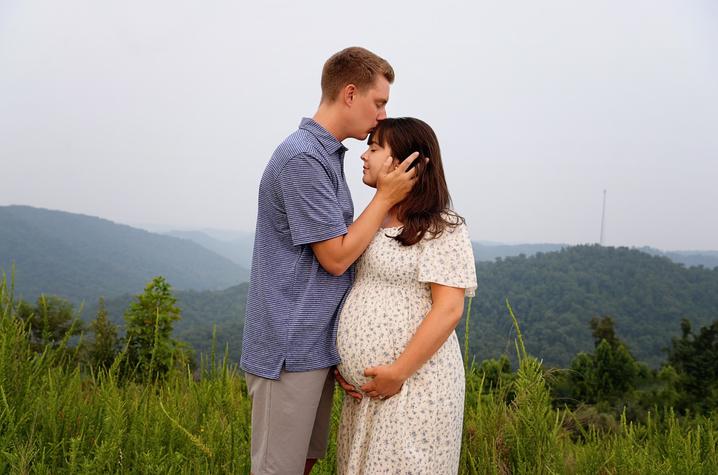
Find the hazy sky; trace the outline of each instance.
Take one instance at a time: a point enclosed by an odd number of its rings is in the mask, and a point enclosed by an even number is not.
[[[94,215],[133,225],[254,230],[257,185],[266,162],[277,144],[317,109],[322,64],[332,53],[349,45],[365,46],[391,61],[397,74],[388,108],[389,115],[422,117],[438,132],[455,208],[467,218],[473,239],[509,242],[595,242],[599,239],[603,189],[607,189],[606,245],[649,245],[665,249],[718,249],[718,4],[712,0],[638,1],[424,2],[240,1],[0,1],[0,205],[23,204]],[[358,214],[374,192],[361,184],[361,142],[347,140],[346,169]]]

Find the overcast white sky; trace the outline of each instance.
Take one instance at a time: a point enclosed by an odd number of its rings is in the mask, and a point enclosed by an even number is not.
[[[449,185],[457,210],[466,217],[475,241],[592,243],[599,239],[603,189],[607,189],[606,245],[649,245],[664,249],[718,249],[718,3],[711,1],[620,1],[442,2],[228,1],[0,1],[0,205],[21,204],[89,214],[132,225],[254,230],[257,185],[265,164],[277,144],[317,109],[322,64],[330,54],[349,45],[364,45],[392,62],[397,74],[388,109],[390,116],[416,116],[434,126],[441,143]],[[360,142],[349,140],[346,168],[358,215],[372,193],[361,184]]]

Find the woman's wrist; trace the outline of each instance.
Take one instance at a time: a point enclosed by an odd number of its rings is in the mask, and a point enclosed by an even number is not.
[[[394,362],[393,367],[397,378],[403,382],[407,380],[414,372],[405,364],[407,363],[400,358]]]

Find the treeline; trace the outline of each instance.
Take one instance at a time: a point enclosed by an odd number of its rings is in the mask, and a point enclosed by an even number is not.
[[[594,246],[576,246],[565,250],[526,257],[522,256],[477,263],[478,295],[472,302],[473,319],[469,336],[469,356],[479,361],[506,354],[515,365],[516,359],[513,349],[514,331],[505,316],[505,298],[509,299],[519,315],[530,353],[539,356],[547,366],[567,368],[576,353],[593,351],[590,319],[611,316],[615,324],[617,333],[627,344],[636,358],[651,368],[659,368],[665,360],[672,338],[680,333],[681,319],[687,319],[694,328],[710,325],[718,316],[718,269],[686,268],[665,258],[651,256],[635,250]],[[219,291],[176,291],[177,302],[182,309],[182,319],[175,323],[175,337],[192,345],[198,354],[210,352],[212,330],[216,326],[217,343],[222,350],[227,344],[232,361],[239,361],[247,290],[247,283]],[[107,310],[112,321],[123,326],[123,313],[134,297],[128,295],[107,300]],[[91,301],[82,313],[88,321],[97,313],[97,304]],[[464,323],[457,330],[461,342],[464,338]]]
[[[617,334],[624,340],[638,360],[655,369],[664,363],[672,338],[680,332],[680,321],[686,318],[694,328],[707,326],[717,318],[718,298],[718,268],[684,267],[664,257],[651,256],[636,250],[595,246],[575,246],[556,252],[540,253],[530,257],[521,256],[477,263],[478,294],[472,303],[473,320],[469,336],[469,355],[479,361],[505,354],[516,364],[513,350],[513,327],[506,321],[504,301],[508,298],[520,316],[529,351],[543,360],[546,366],[567,367],[577,353],[592,351],[593,343],[589,322],[592,318],[610,316],[615,323]],[[247,288],[245,283],[219,291],[179,291],[175,293],[183,317],[174,325],[174,337],[191,344],[199,354],[209,352],[214,327],[218,346],[223,349],[227,346],[232,360],[239,361]],[[125,310],[134,297],[128,294],[122,297],[108,298],[106,304],[109,319],[123,330]],[[88,301],[82,312],[83,319],[89,322],[97,314],[97,300]],[[464,326],[460,324],[457,331],[462,342]]]
[[[615,427],[622,416],[631,421],[646,422],[649,412],[659,409],[676,411],[681,414],[708,414],[718,409],[718,320],[695,332],[687,320],[681,322],[681,335],[672,339],[665,362],[657,369],[650,368],[636,359],[625,342],[618,338],[612,317],[592,318],[590,326],[594,347],[591,351],[578,353],[566,368],[551,368],[547,380],[553,406],[557,408],[570,408],[592,426],[605,430]],[[482,376],[484,389],[490,391],[509,386],[516,374],[508,357],[504,355],[499,358],[486,359],[476,366]],[[510,393],[505,393],[508,402],[514,396]]]
[[[170,284],[160,275],[146,285],[144,292],[135,296],[124,312],[124,336],[120,335],[119,327],[109,319],[104,299],[100,299],[95,318],[87,324],[82,322],[71,303],[59,297],[41,295],[34,304],[21,300],[14,302],[9,298],[8,303],[17,319],[27,330],[29,348],[40,354],[49,349],[53,351],[60,362],[69,367],[77,367],[90,372],[108,370],[113,366],[120,378],[142,381],[163,379],[173,368],[183,369],[196,367],[193,348],[186,343],[173,338],[173,326],[181,317],[181,310],[177,305]]]
[[[232,361],[239,361],[241,353],[241,345],[247,294],[248,282],[219,291],[202,291],[180,290],[173,293],[182,312],[182,318],[174,323],[173,337],[187,343],[193,347],[197,355],[210,353],[213,344],[222,351],[227,350]],[[105,300],[105,304],[109,319],[118,326],[121,334],[123,334],[124,322],[124,313],[135,297],[131,293],[123,296]],[[86,321],[95,317],[98,311],[98,303],[92,303],[83,308],[81,317]]]
[[[648,411],[657,407],[673,408],[681,412],[705,413],[718,408],[718,319],[694,331],[691,322],[685,318],[675,329],[665,358],[657,368],[646,365],[635,356],[630,346],[618,334],[615,320],[610,316],[592,317],[586,326],[591,336],[592,349],[576,353],[562,369],[555,368],[548,381],[554,405],[573,408],[592,407],[596,414],[608,415],[613,420],[626,410],[630,420],[644,420]],[[16,303],[16,315],[27,325],[31,348],[38,352],[48,348],[57,348],[65,353],[68,364],[76,364],[93,371],[106,370],[115,364],[121,377],[142,380],[162,378],[173,368],[195,368],[202,353],[215,357],[220,354],[236,362],[229,352],[229,343],[217,338],[217,327],[209,328],[205,322],[204,332],[187,332],[194,337],[200,336],[203,350],[197,355],[191,341],[178,339],[173,329],[182,319],[183,313],[168,282],[162,277],[156,277],[146,285],[145,290],[128,301],[124,311],[124,323],[122,327],[110,320],[104,300],[100,300],[94,319],[87,324],[81,321],[70,303],[58,297],[41,296],[34,305],[21,300]],[[498,388],[513,376],[512,359],[504,352],[479,361],[477,368],[484,377],[484,389]],[[217,301],[207,293],[197,293],[206,298],[204,314],[211,314]],[[473,302],[469,300],[469,336],[478,318]],[[471,344],[464,341],[467,363],[476,364],[468,352]],[[236,334],[234,344],[239,344],[241,336]],[[523,340],[530,341],[525,331]]]

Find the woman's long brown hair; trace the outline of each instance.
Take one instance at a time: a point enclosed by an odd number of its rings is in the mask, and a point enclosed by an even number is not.
[[[451,200],[445,178],[438,140],[430,126],[421,120],[413,118],[388,118],[381,121],[370,136],[368,142],[390,147],[392,156],[402,161],[416,150],[420,155],[411,166],[417,168],[417,181],[408,196],[397,205],[398,210],[397,217],[403,224],[401,233],[393,238],[407,246],[416,244],[429,232],[431,237],[438,237],[447,226],[454,227],[464,222],[463,218],[455,213],[451,208]],[[427,162],[424,157],[430,157]]]

